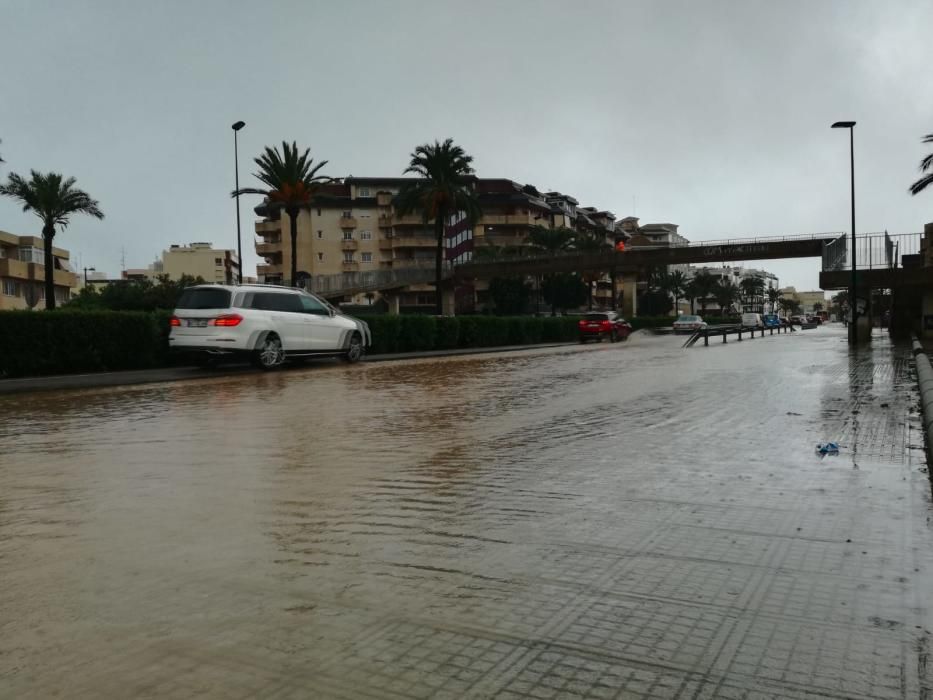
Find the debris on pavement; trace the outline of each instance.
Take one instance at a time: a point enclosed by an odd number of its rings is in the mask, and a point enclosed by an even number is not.
[[[821,456],[832,455],[838,455],[840,450],[838,444],[833,442],[828,442],[816,445],[816,450]]]

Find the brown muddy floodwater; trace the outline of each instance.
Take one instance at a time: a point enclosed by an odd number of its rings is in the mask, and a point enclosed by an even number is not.
[[[724,698],[916,698],[932,692],[929,633],[933,595],[932,514],[910,353],[878,337],[871,348],[850,355],[841,328],[827,328],[682,351],[681,338],[637,336],[624,344],[349,366],[327,364],[279,372],[137,387],[0,397],[0,697],[6,698]],[[828,439],[842,444],[841,454],[820,459],[813,446]]]

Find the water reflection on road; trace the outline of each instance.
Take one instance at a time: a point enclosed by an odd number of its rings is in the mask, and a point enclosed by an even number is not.
[[[766,683],[778,698],[803,687],[826,696],[903,697],[924,682],[908,647],[927,642],[931,540],[924,480],[907,354],[883,342],[850,358],[840,330],[825,329],[683,351],[677,338],[638,335],[625,344],[353,366],[334,365],[143,387],[0,398],[0,696],[146,696],[418,697],[519,696],[550,688],[562,696],[721,697]],[[840,457],[819,461],[812,445],[830,438],[846,445]]]

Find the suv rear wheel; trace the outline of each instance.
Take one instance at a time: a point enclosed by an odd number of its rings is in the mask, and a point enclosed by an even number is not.
[[[258,367],[264,370],[272,370],[283,364],[285,355],[280,338],[274,333],[269,333],[264,339],[258,348],[254,351],[253,363]]]

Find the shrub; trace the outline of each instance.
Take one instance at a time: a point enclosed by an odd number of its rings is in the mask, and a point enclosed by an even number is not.
[[[453,349],[459,346],[460,325],[459,320],[460,317],[439,317],[435,319],[435,336],[434,347],[437,349]]]
[[[23,376],[79,372],[120,370],[152,367],[164,363],[166,340],[155,315],[138,312],[84,311],[60,310],[55,312],[9,311],[0,313],[0,376]]]
[[[403,315],[398,317],[399,321],[399,331],[397,346],[399,352],[424,351],[433,350],[435,346],[436,326],[436,319],[430,316],[418,315]]]

